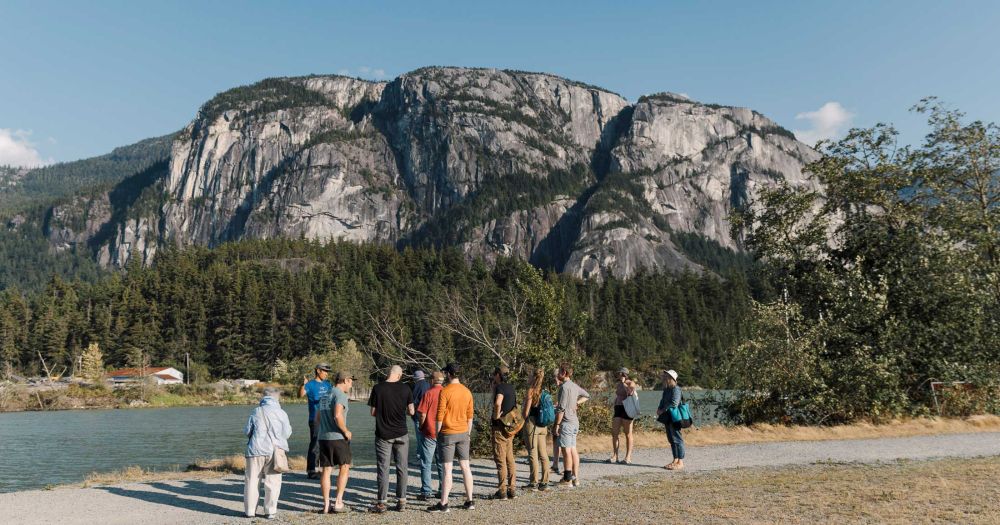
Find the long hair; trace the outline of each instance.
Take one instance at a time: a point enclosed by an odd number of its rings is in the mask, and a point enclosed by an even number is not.
[[[543,367],[537,367],[533,372],[527,395],[528,399],[529,400],[537,402],[540,398],[541,390],[544,382],[545,374]]]

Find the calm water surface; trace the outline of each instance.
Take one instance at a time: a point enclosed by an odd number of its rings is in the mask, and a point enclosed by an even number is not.
[[[132,465],[161,470],[182,469],[193,461],[243,453],[246,441],[242,430],[252,406],[227,406],[151,409],[95,410],[7,413],[0,416],[0,493],[82,481],[90,472],[106,472]],[[374,463],[374,421],[364,403],[352,403],[348,416],[348,424],[354,434],[353,456],[357,465]],[[304,455],[308,444],[307,404],[285,404],[284,408],[288,414],[293,428],[290,444],[293,455]],[[684,395],[691,399],[697,421],[701,425],[712,421],[710,406],[696,402],[708,392],[693,391]],[[654,414],[661,393],[657,391],[644,391],[639,394],[643,414]],[[416,450],[411,446],[411,456]]]

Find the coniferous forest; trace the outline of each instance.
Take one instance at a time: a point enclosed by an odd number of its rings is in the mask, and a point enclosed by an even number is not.
[[[484,368],[496,364],[483,362],[482,354],[459,335],[441,330],[435,319],[456,300],[467,301],[490,322],[502,325],[513,282],[525,274],[537,275],[556,300],[551,359],[583,362],[587,368],[609,369],[624,365],[655,375],[656,368],[669,365],[689,377],[689,384],[719,385],[723,354],[741,339],[750,301],[749,285],[740,273],[721,280],[717,275],[640,275],[629,280],[585,281],[537,270],[521,260],[503,259],[490,267],[478,262],[469,263],[458,250],[409,249],[398,251],[389,245],[323,244],[298,239],[233,242],[214,249],[200,248],[161,252],[152,267],[137,265],[94,282],[53,277],[41,290],[27,294],[11,288],[0,293],[0,356],[8,370],[37,374],[43,358],[49,367],[60,365],[71,369],[88,344],[98,342],[108,366],[126,366],[142,360],[157,365],[182,367],[189,352],[195,377],[245,377],[267,379],[278,362],[329,351],[330,347],[352,340],[367,349],[382,327],[391,326],[408,346],[441,358],[473,361]]]

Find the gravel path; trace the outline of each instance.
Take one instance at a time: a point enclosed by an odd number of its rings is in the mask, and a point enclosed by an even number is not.
[[[230,476],[218,479],[154,482],[90,488],[68,488],[0,494],[0,517],[5,524],[143,524],[204,524],[251,523],[242,514],[242,477]],[[766,443],[689,448],[686,464],[689,471],[708,471],[736,468],[811,464],[819,462],[859,462],[870,463],[903,459],[924,459],[950,457],[1000,456],[1000,432],[860,440]],[[606,454],[584,456],[580,475],[584,485],[601,478],[658,472],[669,475],[658,467],[669,461],[669,449],[636,450],[633,465],[612,465],[604,462]],[[317,483],[299,474],[289,474],[284,477],[278,523],[303,518],[301,511],[317,508],[321,504]],[[353,470],[347,498],[349,505],[360,510],[371,503],[376,489],[374,467]],[[473,466],[477,494],[484,496],[495,490],[495,471],[491,461],[477,460]],[[418,493],[419,483],[418,471],[410,469],[410,494]],[[527,470],[524,458],[519,458],[519,484],[526,482]],[[412,513],[424,507],[411,498]],[[453,491],[453,502],[460,503],[463,498]],[[461,493],[460,476],[456,476],[456,483]]]

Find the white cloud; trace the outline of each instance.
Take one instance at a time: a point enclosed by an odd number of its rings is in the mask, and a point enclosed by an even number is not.
[[[345,68],[338,70],[337,74],[344,76],[355,76],[359,78],[367,78],[384,79],[386,76],[386,71],[381,68],[373,68],[369,66],[359,66],[356,73],[352,72],[352,70]]]
[[[831,101],[824,104],[818,110],[800,113],[795,116],[796,120],[806,120],[811,125],[811,129],[803,130],[792,130],[796,137],[801,141],[811,145],[820,140],[834,139],[846,131],[850,126],[855,114],[848,111],[838,102]]]
[[[7,165],[27,167],[36,167],[54,163],[52,159],[44,159],[29,139],[32,131],[0,128],[0,165]]]

